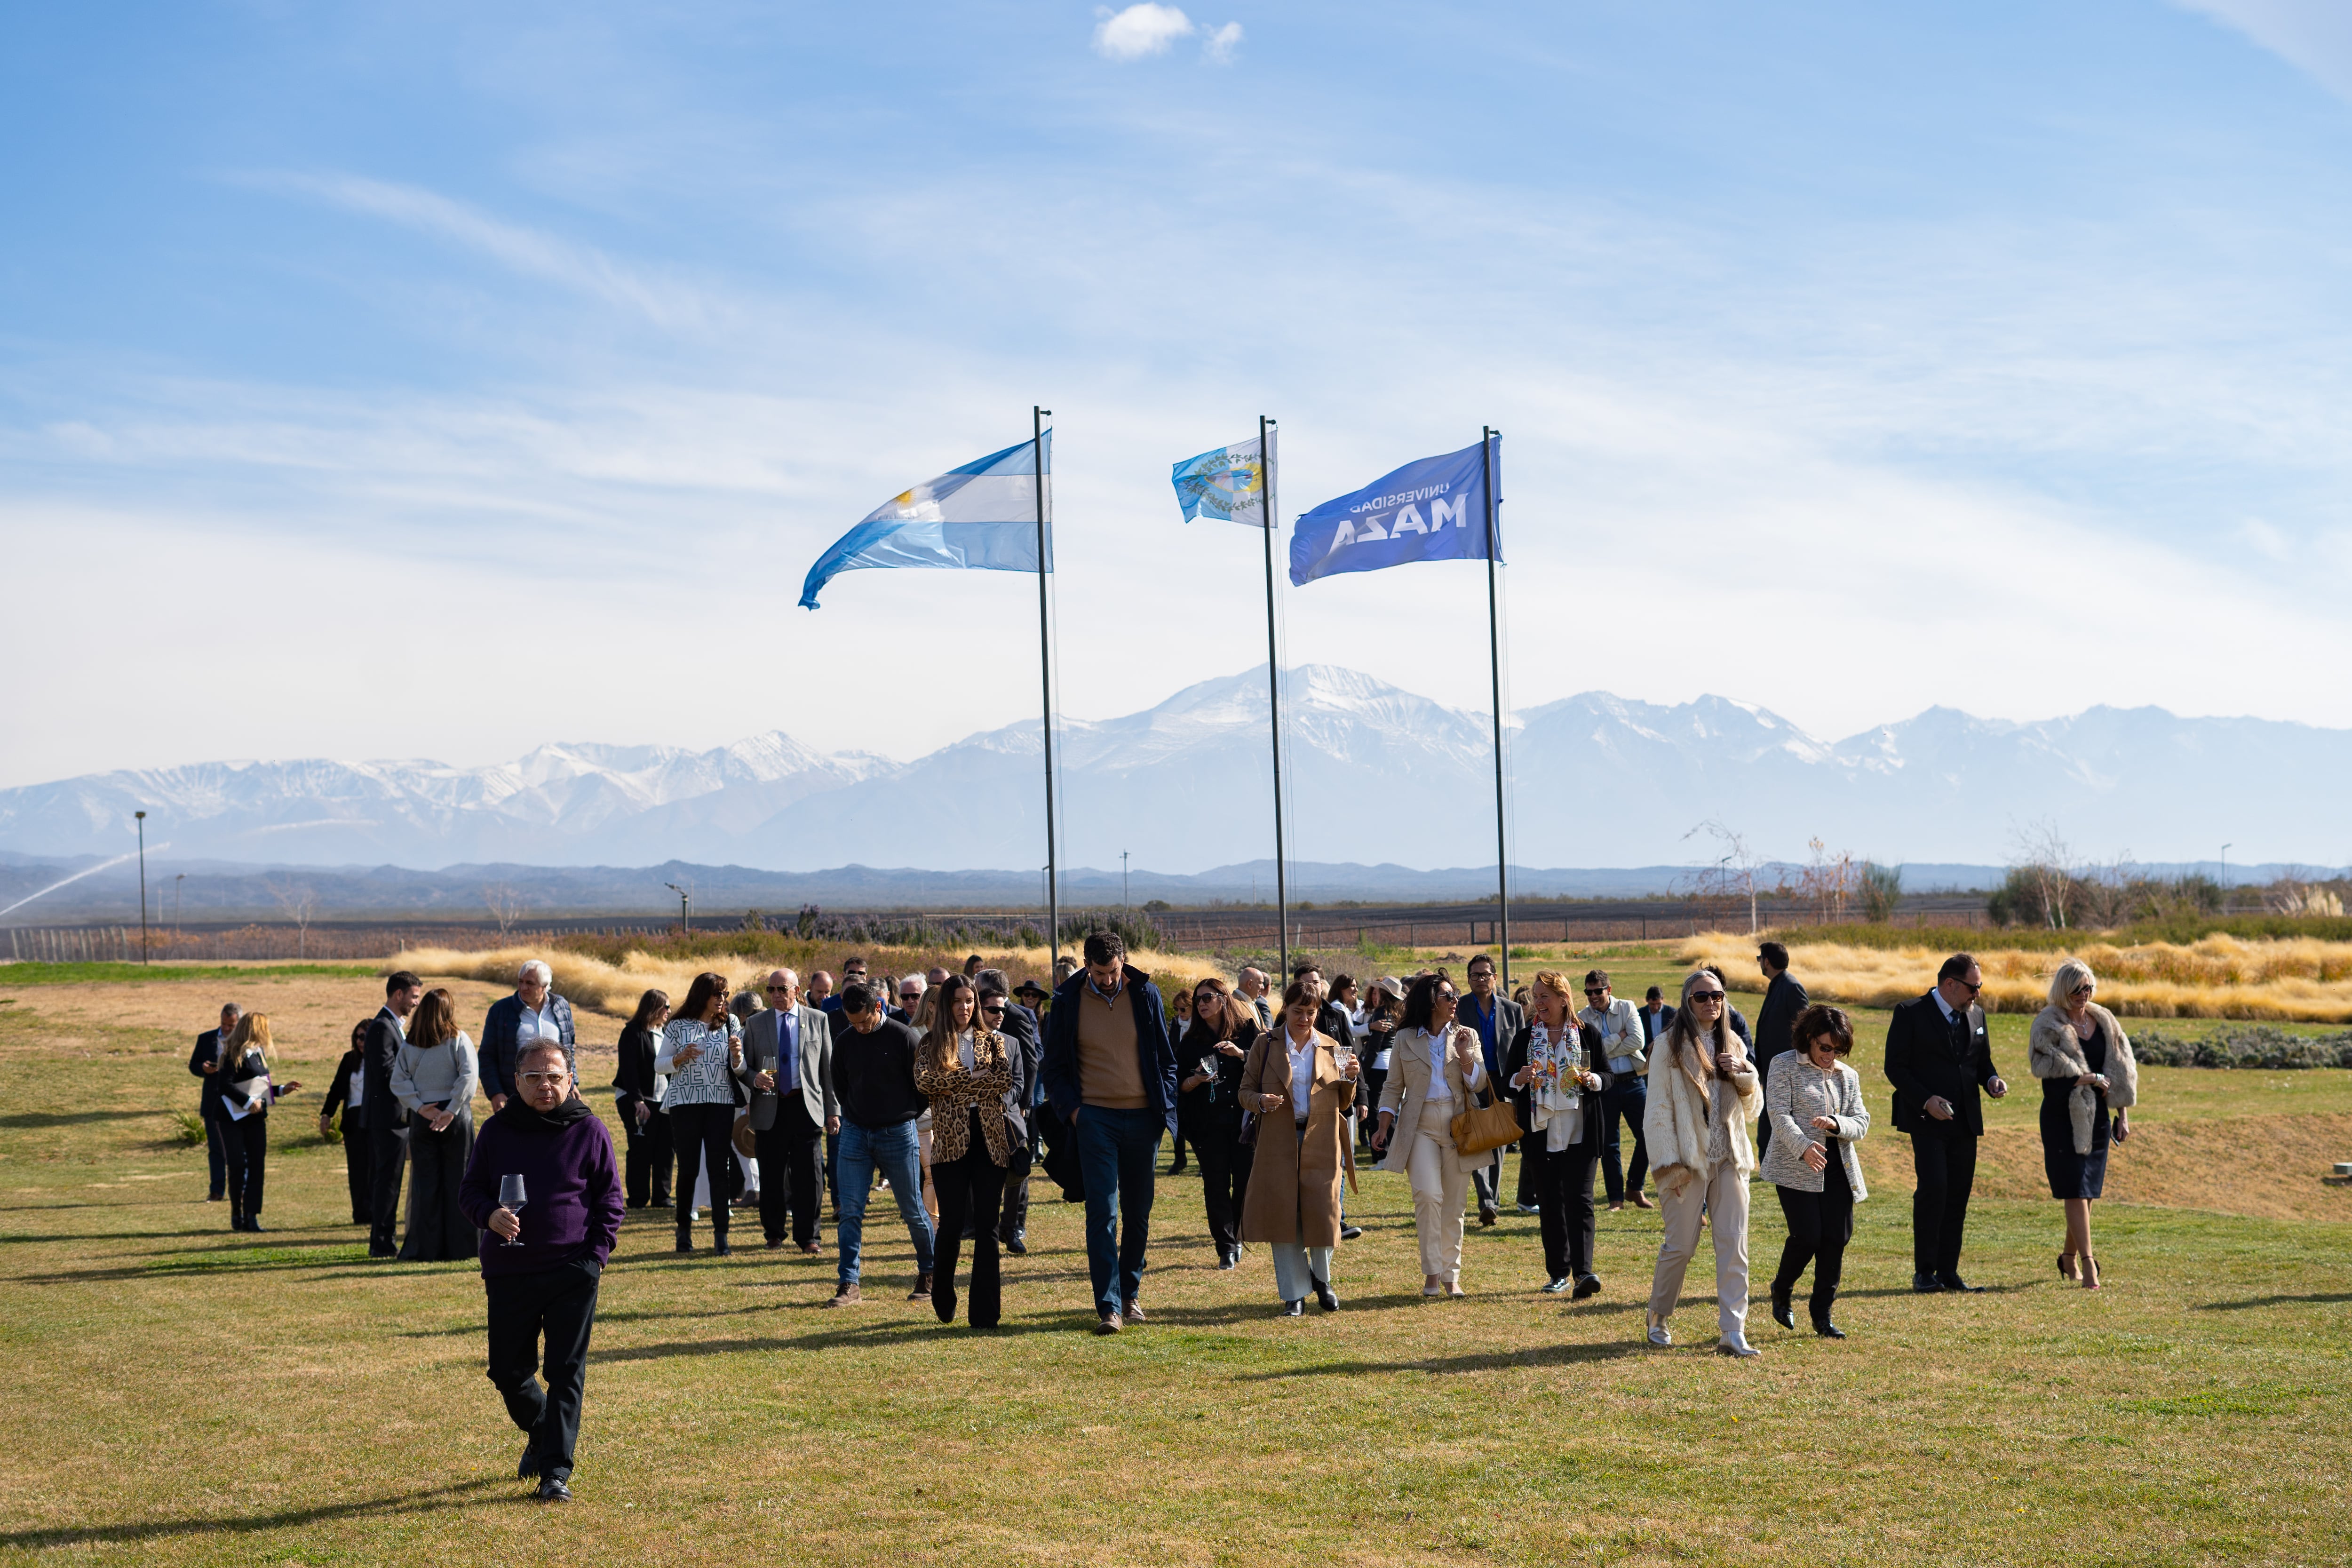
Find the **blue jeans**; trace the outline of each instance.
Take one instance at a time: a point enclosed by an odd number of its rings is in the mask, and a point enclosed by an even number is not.
[[[839,1256],[838,1281],[845,1287],[858,1282],[863,1225],[875,1169],[878,1167],[887,1181],[914,1245],[918,1274],[932,1273],[934,1237],[930,1219],[923,1205],[919,1143],[915,1121],[909,1121],[873,1129],[845,1121],[842,1125],[837,1154],[836,1239]]]
[[[1641,1078],[1622,1079],[1601,1097],[1601,1112],[1605,1131],[1603,1154],[1601,1163],[1609,1203],[1622,1203],[1630,1193],[1640,1194],[1648,1168],[1643,1130],[1646,1103],[1646,1084]],[[1632,1128],[1633,1148],[1630,1165],[1620,1174],[1620,1121]]]
[[[1087,1247],[1097,1310],[1102,1314],[1121,1311],[1137,1298],[1148,1245],[1150,1215],[1154,1194],[1156,1152],[1167,1124],[1162,1114],[1150,1110],[1116,1110],[1088,1105],[1081,1110],[1076,1131],[1076,1152],[1085,1184]]]

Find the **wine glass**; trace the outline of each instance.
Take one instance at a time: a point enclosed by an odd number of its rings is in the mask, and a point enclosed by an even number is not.
[[[520,1217],[528,1202],[525,1177],[520,1173],[505,1174],[500,1177],[499,1198],[501,1205]],[[505,1241],[503,1246],[517,1247],[521,1245],[519,1229],[517,1236]]]

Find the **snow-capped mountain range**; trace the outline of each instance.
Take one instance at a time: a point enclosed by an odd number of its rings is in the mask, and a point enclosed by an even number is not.
[[[1809,837],[1886,861],[2001,862],[2028,824],[2052,822],[2085,858],[2203,859],[2227,841],[2234,865],[2266,859],[2334,865],[2352,859],[2352,836],[2336,808],[2352,772],[2352,732],[2253,719],[2182,719],[2158,709],[2094,708],[2069,718],[2019,724],[1940,708],[1834,742],[1821,741],[1760,707],[1712,696],[1665,707],[1589,692],[1517,712],[1509,735],[1515,864],[1600,867],[1711,862],[1724,848],[1690,830],[1710,819],[1740,832],[1756,855],[1801,861]],[[675,859],[794,871],[856,863],[953,870],[1044,864],[1040,726],[1033,721],[972,735],[908,763],[864,753],[822,754],[775,731],[709,752],[589,743],[546,744],[512,763],[464,770],[425,761],[221,763],[106,773],[0,791],[0,848],[46,857],[121,853],[131,844],[133,810],[148,810],[148,840],[178,857],[294,864],[512,862],[553,866],[648,864]],[[1342,668],[1307,665],[1284,682],[1289,851],[1296,859],[1428,867],[1493,864],[1493,754],[1486,714],[1449,708]],[[1058,734],[1063,863],[1189,872],[1265,857],[1273,846],[1264,668],[1192,685],[1146,710],[1101,721],[1066,719]]]

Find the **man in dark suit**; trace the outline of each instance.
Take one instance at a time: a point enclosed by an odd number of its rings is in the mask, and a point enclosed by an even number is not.
[[[1465,971],[1470,993],[1462,999],[1456,1018],[1478,1031],[1488,1079],[1502,1082],[1501,1058],[1525,1023],[1524,1010],[1496,990],[1496,963],[1482,953],[1471,959]],[[1483,1170],[1473,1171],[1473,1184],[1477,1195],[1479,1223],[1483,1227],[1495,1225],[1498,1210],[1497,1194],[1503,1150],[1496,1149]],[[1532,1212],[1532,1191],[1522,1191],[1519,1196],[1521,1212]]]
[[[369,1257],[388,1259],[397,1255],[399,1205],[406,1152],[407,1113],[391,1089],[391,1074],[395,1056],[405,1038],[404,1022],[421,1002],[425,990],[422,980],[404,969],[386,977],[386,1004],[370,1022],[363,1051],[362,1107],[367,1121],[373,1210]]]
[[[1779,942],[1768,941],[1760,943],[1757,961],[1767,984],[1765,997],[1755,1026],[1754,1058],[1760,1083],[1766,1081],[1774,1058],[1793,1048],[1793,1026],[1809,1004],[1808,993],[1788,973],[1790,962],[1787,947]],[[1755,1152],[1759,1166],[1769,1140],[1769,1117],[1759,1119]]]
[[[1645,1046],[1653,1044],[1673,1026],[1676,1009],[1664,1004],[1661,988],[1653,984],[1646,991],[1644,1005],[1638,1014],[1643,1032]]]
[[[835,1088],[830,1021],[824,1013],[802,1004],[797,974],[787,968],[772,971],[763,984],[768,1006],[752,1016],[745,1028],[745,1056],[752,1075],[752,1095],[747,1110],[761,1175],[760,1211],[768,1250],[782,1249],[787,1224],[802,1254],[819,1253],[818,1224],[823,1197],[823,1133],[840,1130],[840,1110]]]
[[[225,1081],[220,1071],[222,1044],[234,1031],[242,1016],[241,1005],[232,1003],[222,1005],[218,1028],[199,1034],[188,1062],[188,1071],[200,1079],[200,1113],[206,1137],[209,1178],[208,1201],[225,1201],[226,1189],[226,1156],[222,1128],[227,1119],[220,1102]]]
[[[514,1066],[520,1047],[527,1040],[549,1040],[563,1047],[567,1072],[576,1077],[575,1029],[572,1007],[567,999],[551,992],[552,972],[542,961],[531,960],[520,966],[515,993],[494,1003],[488,1010],[477,1051],[481,1089],[497,1111],[515,1091]]]
[[[339,1108],[341,1111],[341,1136],[347,1169],[347,1183],[353,1225],[373,1225],[373,1214],[371,1195],[372,1153],[366,1132],[364,1089],[365,1041],[371,1024],[363,1021],[352,1030],[352,1044],[339,1061],[319,1112],[319,1128],[322,1141],[335,1130],[333,1119]]]
[[[998,1230],[999,1244],[1016,1256],[1026,1255],[1025,1230],[1030,1174],[1041,1159],[1041,1120],[1036,1111],[1043,1094],[1040,1074],[1044,1040],[1034,1012],[1007,995],[1007,978],[1000,969],[984,968],[974,977],[982,1023],[1007,1036],[1018,1047],[1014,1105],[1020,1111],[1027,1135],[1008,1166]],[[1043,999],[1043,989],[1031,981],[1024,986],[1024,993]]]
[[[1980,968],[1971,955],[1962,953],[1945,960],[1933,991],[1895,1008],[1887,1039],[1885,1074],[1892,1087],[1895,1127],[1912,1138],[1916,1180],[1914,1202],[1915,1291],[1971,1290],[1957,1270],[1983,1121],[1979,1089],[1998,1100],[2008,1092],[1991,1060],[1983,1012],[1975,1000],[1982,987]]]

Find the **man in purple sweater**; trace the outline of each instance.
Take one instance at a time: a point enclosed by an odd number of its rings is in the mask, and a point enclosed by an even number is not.
[[[539,1479],[538,1498],[566,1502],[583,1394],[585,1366],[602,1269],[617,1237],[624,1209],[623,1189],[610,1133],[574,1089],[562,1045],[544,1041],[527,1047],[515,1062],[518,1092],[483,1125],[460,1188],[460,1206],[483,1234],[478,1250],[488,1299],[488,1377],[503,1394],[510,1417],[529,1435],[517,1476]],[[501,1204],[501,1177],[524,1177],[522,1215]],[[545,1338],[543,1391],[537,1377],[541,1333]]]

